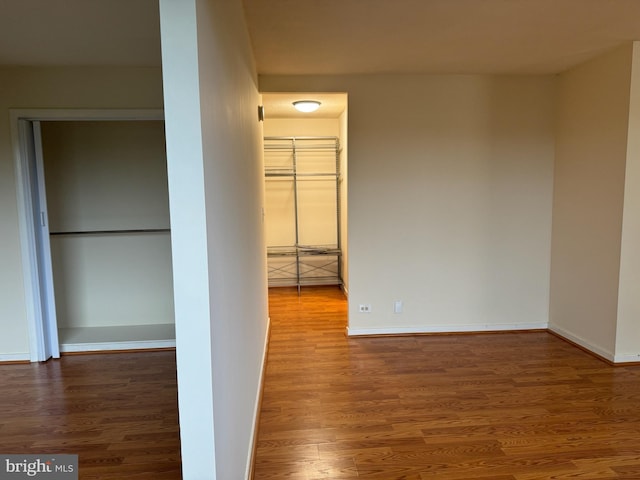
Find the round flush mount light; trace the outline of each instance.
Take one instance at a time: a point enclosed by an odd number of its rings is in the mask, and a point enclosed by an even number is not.
[[[300,112],[309,113],[316,111],[320,107],[321,103],[319,101],[311,100],[302,100],[293,102],[293,106]]]

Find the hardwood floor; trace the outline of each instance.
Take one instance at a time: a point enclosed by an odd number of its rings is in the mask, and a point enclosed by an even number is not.
[[[361,338],[345,338],[346,303],[338,288],[304,288],[300,298],[293,289],[272,289],[270,293],[271,337],[257,443],[255,479],[362,479],[449,480],[640,479],[640,367],[612,367],[546,332]]]
[[[155,352],[81,355],[63,357],[59,360],[38,364],[0,365],[0,454],[79,454],[79,478],[86,480],[128,479],[151,480],[176,480],[181,478],[180,447],[177,413],[177,393],[175,351]]]
[[[524,333],[357,338],[346,338],[346,301],[337,287],[303,288],[299,298],[295,289],[271,289],[270,294],[271,335],[255,460],[255,479],[316,479],[453,480],[640,479],[640,367],[612,367],[547,333]],[[81,480],[139,479],[144,480],[176,480],[181,478],[174,351],[71,356],[42,364],[0,365],[0,453],[79,453]]]

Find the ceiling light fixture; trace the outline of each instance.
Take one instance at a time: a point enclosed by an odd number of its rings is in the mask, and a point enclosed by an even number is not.
[[[302,100],[293,102],[293,106],[300,112],[309,113],[316,111],[320,106],[322,104],[318,101],[312,100]]]

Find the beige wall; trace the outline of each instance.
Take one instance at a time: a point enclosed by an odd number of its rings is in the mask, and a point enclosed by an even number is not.
[[[179,398],[183,477],[189,479],[233,479],[246,477],[252,448],[268,329],[266,259],[262,219],[264,200],[264,176],[262,158],[262,124],[258,121],[257,108],[260,103],[254,64],[241,1],[193,0],[160,0],[170,206],[174,279]]]
[[[613,360],[616,338],[616,321],[618,306],[618,283],[620,271],[620,253],[627,145],[631,67],[631,45],[604,55],[562,74],[558,80],[557,97],[552,259],[550,301],[550,328]]]
[[[341,215],[340,219],[341,225],[341,241],[342,257],[341,255],[342,266],[341,270],[344,290],[348,295],[349,285],[349,279],[348,258],[349,254],[348,229],[348,107],[342,114],[339,119],[340,127],[340,131],[339,135],[341,144],[340,165],[340,189]]]
[[[615,361],[637,361],[640,356],[640,202],[640,42],[634,42],[632,54],[632,68],[629,113],[627,154],[626,161],[624,203],[621,248],[621,259],[618,298],[618,318],[616,332]]]
[[[162,84],[160,68],[0,68],[0,152],[0,265],[0,352],[1,358],[28,358],[29,346],[19,232],[15,164],[10,137],[9,109],[42,108],[130,109],[162,108]]]
[[[266,118],[264,122],[264,136],[340,136],[339,123],[338,119],[325,118],[311,119],[304,119]]]
[[[46,121],[41,123],[49,222],[51,231],[101,230],[169,228],[169,209],[164,132],[164,123],[160,121]]]
[[[549,263],[553,158],[553,77],[434,76],[422,75],[382,76],[336,77],[260,77],[261,91],[326,91],[347,92],[349,96],[349,333],[367,333],[545,327],[548,319]],[[392,313],[395,299],[404,301],[403,314]],[[372,304],[371,314],[358,313],[358,304]]]
[[[50,232],[59,232],[144,229],[169,229],[168,191],[163,121],[87,121],[81,122],[55,121],[42,123],[42,140]],[[104,235],[52,235],[51,244],[58,327],[85,327],[173,323],[173,303],[170,232],[136,234],[117,233]]]

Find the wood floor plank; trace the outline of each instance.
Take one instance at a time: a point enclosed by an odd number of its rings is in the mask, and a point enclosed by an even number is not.
[[[277,288],[270,290],[271,335],[258,437],[254,479],[348,479],[463,480],[640,479],[640,366],[613,367],[544,331],[491,334],[346,338],[346,301],[338,287],[304,287],[299,297],[295,289]]]
[[[20,454],[79,454],[79,478],[85,480],[131,479],[150,480],[177,480],[181,478],[180,441],[178,427],[176,365],[174,351],[148,352],[67,356],[44,363],[0,366],[0,383],[2,390],[0,397],[0,452]]]

